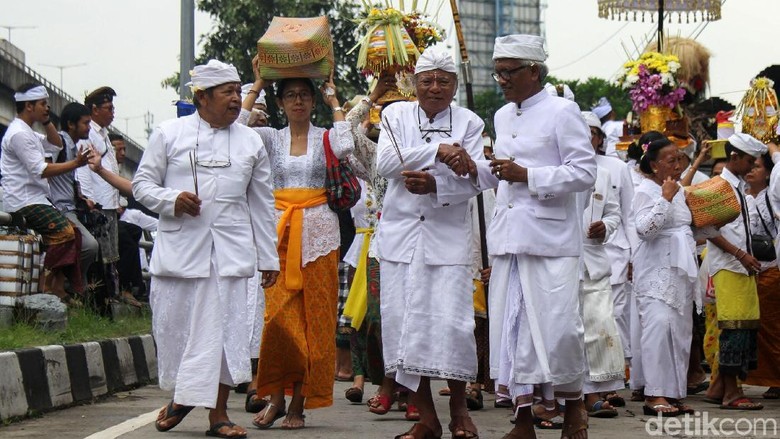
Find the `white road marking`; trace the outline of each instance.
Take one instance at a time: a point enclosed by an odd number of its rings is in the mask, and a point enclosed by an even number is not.
[[[159,413],[159,409],[143,414],[111,427],[105,430],[98,432],[86,437],[85,439],[112,439],[141,428],[155,421]]]

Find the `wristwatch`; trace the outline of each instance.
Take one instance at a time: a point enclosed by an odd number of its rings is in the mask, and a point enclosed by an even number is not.
[[[342,107],[340,106],[336,106],[338,107],[333,107],[332,110],[333,113],[339,112],[343,112],[344,111]]]

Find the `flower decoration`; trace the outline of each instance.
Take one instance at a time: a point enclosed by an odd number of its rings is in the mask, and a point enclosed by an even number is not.
[[[624,90],[629,90],[629,95],[633,103],[633,110],[641,114],[648,110],[652,106],[674,108],[685,98],[686,90],[679,85],[675,75],[680,67],[679,59],[673,55],[667,55],[656,52],[646,52],[637,60],[629,61],[624,64],[624,68],[617,80]]]

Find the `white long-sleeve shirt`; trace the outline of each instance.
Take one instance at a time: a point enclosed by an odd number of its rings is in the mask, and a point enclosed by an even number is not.
[[[76,170],[76,178],[79,182],[82,195],[101,205],[103,209],[115,209],[119,207],[119,191],[104,180],[98,175],[90,170],[88,166],[84,166]],[[119,174],[119,168],[116,159],[114,149],[109,140],[107,128],[102,127],[92,120],[89,135],[89,139],[80,141],[77,145],[80,148],[87,145],[92,145],[102,157],[101,161],[102,167],[110,171],[115,174]]]
[[[52,205],[47,198],[49,194],[49,184],[47,179],[41,177],[48,164],[44,161],[45,150],[57,146],[49,144],[44,136],[33,131],[31,127],[21,119],[16,118],[11,123],[5,133],[0,144],[2,151],[0,162],[0,174],[2,174],[3,198],[3,208],[8,212],[15,212],[25,206],[37,204]]]

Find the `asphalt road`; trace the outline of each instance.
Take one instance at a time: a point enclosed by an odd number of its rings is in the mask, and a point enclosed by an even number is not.
[[[207,412],[197,408],[175,429],[167,433],[158,433],[153,426],[157,411],[168,402],[170,395],[155,386],[148,386],[131,391],[120,393],[90,405],[82,405],[47,413],[39,417],[0,427],[0,438],[84,438],[97,439],[118,437],[127,438],[180,438],[203,437],[208,425]],[[766,409],[759,411],[726,411],[703,402],[701,395],[692,396],[686,401],[700,413],[690,419],[687,433],[681,417],[666,421],[667,434],[659,431],[657,419],[642,415],[641,403],[628,401],[627,406],[619,409],[619,417],[612,419],[591,419],[589,437],[611,439],[661,437],[689,438],[716,437],[780,438],[780,400],[767,401],[760,398],[762,388],[746,387],[746,394],[764,403]],[[332,407],[307,412],[306,429],[296,431],[287,431],[274,428],[263,431],[251,427],[252,415],[243,411],[244,395],[232,394],[230,402],[232,420],[248,429],[250,438],[281,437],[286,439],[307,438],[377,438],[388,439],[406,431],[413,424],[403,419],[403,412],[392,411],[386,415],[380,416],[369,413],[365,405],[350,404],[343,396],[349,384],[337,382],[334,387],[335,402]],[[482,438],[499,439],[510,429],[511,410],[493,408],[493,396],[486,394],[485,409],[471,413]],[[436,396],[436,403],[445,431],[444,437],[449,439],[446,397]],[[560,430],[537,430],[537,439],[560,438]],[[434,389],[439,389],[444,384],[434,383]],[[628,399],[629,391],[623,391],[622,395]],[[763,420],[767,427],[764,435]],[[748,430],[758,425],[758,430]],[[736,433],[749,433],[741,436]]]

